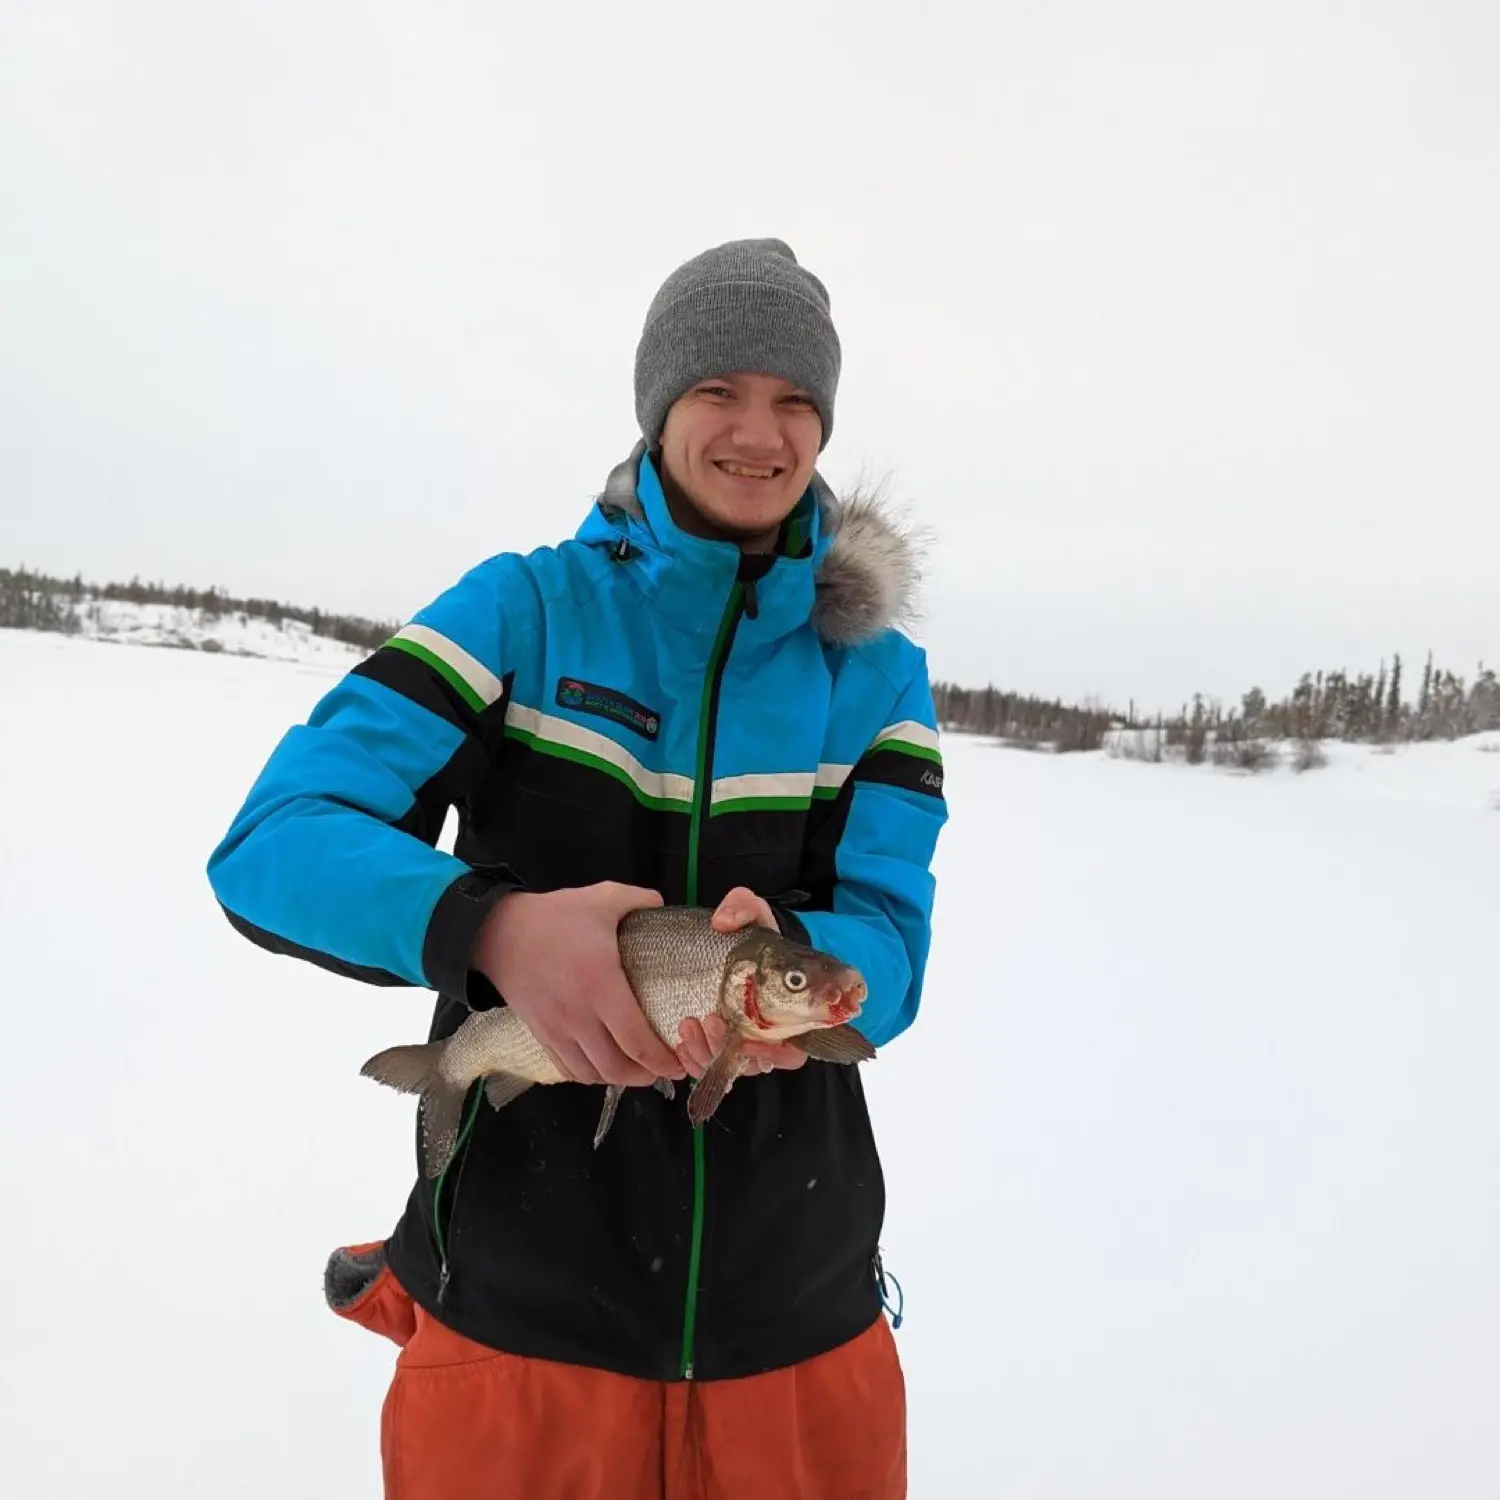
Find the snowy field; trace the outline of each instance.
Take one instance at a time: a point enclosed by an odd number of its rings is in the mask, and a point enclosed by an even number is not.
[[[1325,772],[1267,776],[1016,753],[949,737],[951,823],[940,852],[940,918],[926,1007],[916,1029],[865,1071],[890,1180],[886,1262],[904,1283],[915,1500],[1314,1500],[1490,1500],[1500,1493],[1500,761],[1472,741],[1379,754],[1343,748]],[[252,949],[217,914],[202,865],[275,738],[331,680],[330,668],[0,632],[0,934],[7,974],[0,1279],[7,1292],[0,1360],[0,1494],[21,1497],[368,1497],[378,1493],[377,1421],[394,1349],[324,1311],[319,1276],[332,1244],[385,1233],[409,1186],[410,1107],[356,1076],[363,1057],[426,1027],[426,996],[361,987]]]

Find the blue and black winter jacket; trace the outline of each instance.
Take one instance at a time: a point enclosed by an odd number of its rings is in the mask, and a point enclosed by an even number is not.
[[[776,904],[787,929],[859,968],[870,988],[857,1028],[883,1046],[912,1024],[922,992],[935,884],[929,866],[947,811],[925,656],[896,626],[914,569],[903,538],[871,504],[837,501],[818,481],[790,517],[774,558],[686,535],[672,521],[651,458],[638,451],[615,475],[574,539],[527,555],[503,554],[476,567],[340,682],[278,745],[208,866],[214,891],[232,923],[252,941],[370,982],[425,987],[437,993],[430,1037],[450,1035],[471,1008],[504,1002],[467,959],[486,912],[503,894],[616,880],[658,889],[667,902],[712,903],[745,884]],[[884,1212],[884,1185],[857,1068],[818,1063],[742,1080],[702,1132],[689,1126],[682,1102],[631,1089],[602,1148],[591,1145],[603,1090],[574,1084],[532,1089],[502,1111],[476,1110],[458,1162],[436,1189],[419,1179],[387,1246],[393,1271],[420,1304],[461,1334],[500,1349],[659,1379],[732,1377],[798,1362],[860,1333],[880,1312],[873,1265]],[[459,814],[453,855],[435,848],[449,808]]]

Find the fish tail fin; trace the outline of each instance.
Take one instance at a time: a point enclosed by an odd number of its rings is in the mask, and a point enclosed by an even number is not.
[[[392,1047],[373,1056],[361,1068],[361,1073],[401,1093],[421,1095],[424,1170],[430,1179],[440,1176],[452,1153],[460,1127],[467,1087],[444,1079],[439,1064],[445,1043],[433,1042]]]
[[[436,1075],[443,1045],[440,1041],[425,1044],[394,1046],[367,1059],[360,1073],[402,1093],[419,1094],[424,1092]]]
[[[421,1113],[424,1167],[427,1178],[439,1178],[450,1162],[460,1130],[468,1090],[466,1086],[454,1084],[435,1074],[422,1093]]]

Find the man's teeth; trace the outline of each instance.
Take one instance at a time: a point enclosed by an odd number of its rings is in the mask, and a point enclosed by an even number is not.
[[[773,467],[756,467],[721,461],[718,466],[724,471],[734,476],[764,479],[774,478],[778,470]]]

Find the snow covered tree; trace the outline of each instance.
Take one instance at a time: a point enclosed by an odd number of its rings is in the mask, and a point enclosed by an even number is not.
[[[1486,668],[1481,664],[1477,678],[1470,693],[1467,713],[1468,727],[1471,732],[1500,730],[1500,684],[1493,669]]]

